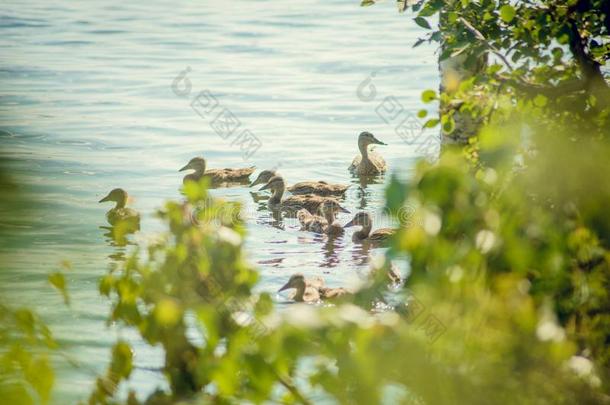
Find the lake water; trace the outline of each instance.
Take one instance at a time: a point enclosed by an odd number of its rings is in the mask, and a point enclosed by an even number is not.
[[[163,380],[159,374],[146,369],[160,365],[159,353],[140,343],[130,331],[105,326],[109,303],[97,293],[97,279],[130,248],[115,246],[104,234],[106,206],[96,202],[112,188],[123,187],[135,198],[133,206],[143,214],[142,231],[131,239],[141,243],[164,229],[152,214],[167,199],[179,199],[182,174],[177,171],[193,156],[204,155],[210,168],[256,166],[260,169],[277,167],[289,184],[306,179],[353,184],[343,205],[353,212],[362,209],[379,214],[383,207],[383,182],[362,187],[346,171],[357,150],[357,133],[368,129],[390,145],[378,147],[393,171],[407,177],[421,152],[417,141],[408,143],[395,132],[396,119],[389,103],[377,108],[385,97],[394,96],[411,115],[421,109],[420,91],[438,87],[436,60],[432,46],[411,47],[424,32],[408,16],[398,14],[392,1],[361,9],[357,0],[263,1],[148,2],[141,5],[123,1],[75,2],[59,1],[3,1],[0,7],[0,156],[33,204],[25,204],[2,223],[0,291],[9,303],[34,307],[50,325],[76,368],[61,360],[54,403],[72,403],[88,396],[95,376],[106,368],[111,344],[119,336],[133,341],[138,367],[130,384],[142,397]],[[325,239],[298,230],[295,220],[275,221],[263,205],[255,203],[248,188],[215,189],[213,194],[244,202],[248,225],[247,255],[263,275],[258,290],[276,291],[293,272],[324,276],[330,285],[350,285],[367,271],[366,252],[352,243],[349,235],[330,244]],[[206,89],[242,123],[235,135],[223,139],[190,106],[191,99]],[[72,263],[68,274],[72,306],[67,309],[46,280],[47,274],[59,268],[62,260]],[[261,141],[261,147],[246,160],[234,138],[247,129]],[[178,96],[172,89],[173,80],[184,70],[189,68],[190,94],[181,86]],[[376,93],[371,95],[369,86],[357,89],[371,74]],[[390,224],[381,217],[373,227]],[[351,215],[341,213],[340,219],[344,224]]]

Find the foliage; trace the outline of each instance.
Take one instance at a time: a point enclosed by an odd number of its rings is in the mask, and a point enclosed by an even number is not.
[[[403,205],[418,207],[420,228],[404,223],[387,252],[385,266],[408,255],[412,272],[401,290],[389,293],[384,277],[374,277],[350,301],[327,307],[299,305],[277,312],[267,294],[252,294],[257,274],[242,261],[243,225],[232,216],[220,215],[226,204],[209,199],[204,185],[187,187],[188,202],[167,204],[162,214],[170,232],[166,239],[142,255],[136,251],[120,273],[111,272],[101,280],[100,291],[113,299],[112,320],[137,330],[148,344],[161,344],[165,354],[164,372],[171,390],[152,393],[146,403],[172,403],[187,399],[205,402],[301,402],[452,404],[457,403],[609,403],[610,263],[610,220],[605,211],[610,199],[610,183],[600,174],[608,172],[610,98],[601,67],[608,58],[608,3],[599,1],[399,1],[399,10],[414,9],[416,25],[432,30],[432,17],[438,16],[440,28],[423,39],[440,43],[440,61],[456,60],[465,68],[447,76],[439,93],[429,89],[422,94],[423,103],[440,102],[441,117],[428,120],[426,127],[441,125],[445,135],[464,128],[464,117],[478,124],[460,140],[466,143],[460,150],[446,148],[438,164],[420,163],[413,179],[403,182],[393,177],[386,194],[389,212],[399,212]],[[135,366],[127,342],[118,342],[107,374],[99,379],[89,403],[117,402],[117,388]],[[382,296],[396,304],[394,310],[374,311]],[[139,401],[132,392],[127,400],[132,405]],[[192,221],[193,207],[198,207],[197,221]]]
[[[566,124],[578,120],[582,133],[588,136],[600,135],[610,124],[610,89],[602,68],[610,56],[610,3],[604,0],[553,0],[533,1],[485,0],[481,1],[461,0],[424,0],[416,2],[406,2],[417,15],[414,20],[416,24],[431,31],[426,37],[419,40],[415,46],[427,41],[439,43],[441,51],[439,62],[450,62],[440,96],[442,123],[445,134],[462,142],[477,133],[476,129],[465,135],[454,133],[454,121],[458,121],[457,129],[462,129],[461,122],[466,115],[482,125],[489,123],[492,113],[503,112],[505,105],[516,106],[533,105],[543,110],[538,119],[551,124]],[[437,18],[439,22],[438,30],[433,30],[430,21]],[[406,10],[405,2],[399,1],[399,10]]]
[[[505,297],[506,302],[496,307],[499,315],[518,323],[513,329],[541,340],[564,344],[563,352],[591,360],[598,375],[590,374],[592,384],[608,393],[610,324],[610,255],[608,249],[610,230],[606,208],[610,200],[610,184],[599,175],[609,169],[606,157],[610,149],[607,140],[576,140],[569,135],[578,129],[570,127],[563,133],[550,133],[536,126],[528,149],[513,135],[522,129],[519,125],[486,128],[480,135],[479,155],[483,164],[474,169],[462,153],[448,151],[436,166],[421,164],[415,178],[406,184],[393,183],[391,187],[409,189],[404,202],[418,207],[424,228],[404,228],[396,243],[396,250],[409,252],[413,271],[408,283],[434,288],[433,297],[452,302],[456,311],[449,319],[467,320],[466,313],[487,312],[479,307],[491,305],[494,299]],[[486,338],[474,337],[479,355]],[[520,313],[524,305],[537,309],[524,317]],[[532,353],[517,354],[525,361]],[[497,328],[497,333],[508,333],[509,329]],[[489,355],[499,349],[496,341]]]
[[[484,126],[470,135],[463,150],[446,150],[437,164],[419,163],[414,177],[405,183],[394,177],[386,190],[389,212],[399,212],[403,205],[416,206],[422,227],[403,224],[392,243],[384,265],[408,255],[412,274],[400,291],[389,291],[380,271],[349,301],[322,307],[299,304],[278,312],[267,294],[253,294],[259,274],[245,262],[242,243],[245,229],[235,213],[240,207],[210,198],[204,184],[187,184],[185,202],[168,202],[159,214],[167,226],[167,235],[155,244],[135,250],[120,270],[111,270],[100,279],[99,291],[113,302],[109,320],[137,332],[147,344],[162,347],[164,358],[162,370],[170,388],[158,390],[142,400],[132,392],[124,399],[118,390],[138,365],[128,341],[116,341],[106,373],[98,378],[89,399],[90,404],[208,402],[357,403],[470,404],[503,403],[610,403],[610,281],[610,218],[605,211],[610,202],[607,156],[610,152],[607,85],[600,68],[608,56],[608,5],[602,1],[449,1],[399,1],[401,11],[413,6],[416,25],[432,30],[431,17],[439,14],[441,30],[432,32],[427,39],[441,43],[441,59],[460,57],[474,68],[469,78],[457,73],[439,93],[429,90],[421,94],[424,102],[441,101],[442,114],[425,125],[441,125],[448,135],[457,127],[456,114],[467,115]],[[14,404],[48,402],[54,376],[47,356],[57,347],[49,331],[30,310],[1,307],[0,316],[0,398]],[[55,272],[48,279],[69,303],[64,276]],[[381,296],[396,304],[394,308],[376,311]]]
[[[143,255],[136,251],[120,273],[111,272],[100,281],[100,292],[113,298],[112,320],[136,329],[150,345],[161,344],[165,354],[164,372],[171,390],[154,392],[147,403],[172,403],[189,398],[205,402],[272,401],[307,403],[322,400],[350,403],[402,402],[407,403],[488,403],[491,397],[497,403],[596,403],[608,401],[608,303],[609,256],[605,246],[609,229],[604,209],[610,197],[606,181],[582,182],[596,171],[606,169],[607,144],[598,140],[582,145],[579,153],[566,154],[574,142],[567,135],[554,142],[538,127],[532,140],[539,148],[535,154],[511,138],[514,128],[487,128],[481,135],[479,154],[484,166],[475,170],[463,154],[448,151],[436,166],[420,165],[414,179],[405,184],[394,178],[387,191],[387,203],[392,213],[405,204],[417,206],[424,227],[402,227],[388,253],[388,261],[409,253],[413,271],[406,287],[393,298],[401,300],[395,311],[369,312],[371,300],[385,290],[385,281],[380,276],[360,290],[353,301],[327,308],[298,304],[278,313],[267,295],[252,295],[257,273],[243,262],[242,250],[243,225],[222,214],[224,204],[208,197],[204,185],[187,187],[188,202],[167,204],[161,215],[171,231],[166,238]],[[115,403],[119,383],[130,376],[134,358],[126,342],[117,343],[107,374],[99,379],[89,403]],[[444,334],[431,342],[428,331],[430,318],[443,323]],[[199,207],[198,222],[190,219],[193,206]],[[550,181],[545,173],[552,169],[561,175]],[[132,392],[127,401],[132,405],[139,401]],[[515,169],[514,157],[521,157],[523,163]],[[417,306],[426,306],[426,316]]]
[[[52,387],[54,383],[54,373],[49,356],[50,351],[57,348],[50,331],[33,312],[25,308],[15,309],[0,304],[0,396],[5,403],[18,404],[45,403],[49,401]]]
[[[19,405],[49,402],[55,379],[55,374],[52,366],[51,355],[57,350],[58,346],[52,335],[51,331],[31,309],[23,307],[16,308],[6,304],[7,298],[0,296],[0,397],[3,403]],[[12,178],[7,177],[4,162],[0,162],[0,222],[7,223],[6,219],[12,216],[16,205],[23,205],[20,192]],[[9,231],[0,226],[0,236]],[[9,261],[4,261],[3,266],[9,265]]]
[[[258,383],[241,381],[237,378],[240,368],[232,351],[246,344],[253,334],[260,333],[255,322],[245,325],[238,324],[253,319],[248,313],[259,316],[270,309],[269,298],[265,295],[253,299],[251,291],[258,274],[246,265],[242,254],[243,225],[232,215],[226,215],[225,205],[210,198],[204,188],[193,183],[186,186],[187,201],[183,203],[169,202],[159,215],[167,223],[170,233],[164,240],[149,247],[145,253],[147,259],[142,261],[140,251],[134,252],[120,273],[111,272],[101,279],[99,287],[101,294],[115,298],[110,320],[135,328],[149,345],[162,345],[165,353],[165,365],[163,369],[171,387],[171,394],[155,393],[155,400],[160,401],[167,395],[173,399],[193,395],[213,385],[219,397],[236,395],[247,399],[253,389],[249,385]],[[129,377],[132,367],[131,351],[126,342],[121,342],[114,348],[112,361],[106,375],[98,380],[96,389],[90,399],[90,403],[107,403],[113,396],[120,381]],[[198,324],[200,334],[196,342],[189,338],[188,324]]]

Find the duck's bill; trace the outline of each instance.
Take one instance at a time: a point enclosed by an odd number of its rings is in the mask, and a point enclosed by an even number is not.
[[[278,291],[279,292],[283,291],[290,288],[289,282],[286,283],[286,284],[281,287]]]
[[[100,200],[99,199],[99,203],[110,201],[110,195],[108,195],[106,196]]]
[[[345,208],[341,206],[339,206],[339,211],[345,213],[351,213],[350,211]]]
[[[381,141],[375,137],[374,140],[374,142],[375,144],[387,146],[387,144]]]
[[[262,183],[262,181],[260,177],[261,176],[257,177],[254,181],[250,183],[249,187],[252,187],[261,183]]]
[[[345,223],[344,228],[350,227],[354,226],[353,220],[349,221],[346,225]]]
[[[266,190],[270,188],[270,183],[267,183],[267,184],[260,188],[259,191]]]
[[[188,164],[186,165],[180,169],[179,168],[179,172],[180,172],[190,169],[189,165]]]

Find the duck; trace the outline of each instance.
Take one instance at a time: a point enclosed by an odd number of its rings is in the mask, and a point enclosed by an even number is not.
[[[353,241],[356,242],[368,241],[375,242],[384,242],[397,231],[396,229],[390,228],[380,228],[371,233],[372,221],[369,213],[365,212],[358,212],[351,221],[344,225],[344,228],[355,226],[361,226],[361,229],[353,234]]]
[[[392,285],[399,285],[402,281],[402,277],[397,267],[396,267],[394,263],[387,264],[385,263],[381,266],[371,266],[370,277],[375,278],[380,277],[385,280]]]
[[[342,287],[333,288],[329,287],[326,287],[323,279],[319,277],[312,279],[306,279],[302,273],[294,273],[289,279],[278,291],[279,292],[293,288],[297,290],[291,297],[295,302],[316,303],[322,300],[333,300],[353,295],[353,292]]]
[[[283,177],[277,175],[274,176],[262,187],[258,190],[271,190],[273,194],[272,195],[268,202],[269,207],[273,209],[279,209],[291,212],[297,212],[303,208],[310,212],[316,212],[322,202],[330,200],[338,204],[338,201],[331,197],[325,197],[311,194],[301,195],[295,195],[282,199],[286,186]]]
[[[303,181],[286,188],[294,195],[301,195],[312,194],[322,196],[343,196],[350,186],[348,185],[328,183],[324,181]],[[271,178],[277,175],[276,170],[263,170],[258,176],[250,185],[250,188],[258,184],[268,183]]]
[[[378,139],[371,132],[363,131],[358,138],[358,147],[360,151],[360,155],[355,157],[349,169],[349,171],[357,175],[378,175],[386,172],[387,168],[386,162],[378,153],[368,150],[369,145],[373,144],[382,145],[388,145]]]
[[[330,288],[332,287],[322,287],[318,289],[318,292],[321,300],[335,300],[348,297],[353,295],[354,293],[351,291],[342,287]]]
[[[114,226],[122,222],[139,228],[140,220],[140,216],[138,212],[132,208],[126,207],[129,197],[128,193],[123,188],[116,188],[108,192],[110,193],[100,200],[99,203],[111,201],[116,203],[115,207],[109,210],[106,214],[107,221],[110,225]]]
[[[315,218],[315,216],[305,209],[301,209],[299,210],[298,210],[296,215],[297,219],[301,225],[301,230],[305,231],[310,229]]]
[[[244,183],[249,181],[249,177],[255,170],[254,166],[248,168],[230,169],[232,168],[218,169],[210,169],[206,170],[206,160],[202,157],[194,157],[183,167],[178,171],[194,170],[194,172],[186,175],[183,180],[183,185],[190,181],[199,182],[202,177],[206,177],[210,179],[213,184],[224,183]]]
[[[318,233],[322,233],[330,235],[339,235],[343,233],[343,228],[336,220],[336,214],[339,212],[350,213],[350,211],[344,208],[335,201],[327,200],[321,203],[318,210],[321,215],[312,215],[309,211],[302,209],[297,212],[297,217],[302,226],[302,229]]]
[[[297,291],[290,297],[296,302],[303,302],[312,303],[320,301],[320,297],[319,288],[325,288],[321,285],[315,285],[317,286],[308,285],[307,281],[302,273],[297,273],[292,275],[289,279],[278,291],[279,292],[293,288]]]

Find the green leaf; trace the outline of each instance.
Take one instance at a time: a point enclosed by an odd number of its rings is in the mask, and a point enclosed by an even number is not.
[[[418,17],[414,18],[415,23],[421,27],[427,29],[431,29],[431,27],[427,20],[425,18],[421,17]]]
[[[500,16],[503,21],[507,23],[510,23],[514,18],[516,14],[516,11],[513,6],[509,5],[505,5],[500,8]]]
[[[362,0],[361,2],[361,6],[363,7],[367,7],[375,4],[375,0]]]
[[[438,120],[440,119],[429,119],[424,125],[425,128],[432,128],[438,125],[440,121]]]
[[[418,14],[419,17],[428,17],[433,15],[437,13],[443,7],[443,3],[442,1],[439,1],[435,2],[426,2],[424,7],[422,9]]]
[[[418,111],[417,116],[420,118],[424,118],[426,117],[428,112],[426,112],[428,111],[423,109]]]
[[[123,341],[118,341],[115,345],[112,350],[112,358],[111,362],[110,369],[113,375],[123,378],[128,378],[133,368],[133,353],[131,347],[127,343]]]
[[[42,400],[43,403],[48,403],[55,378],[52,366],[51,365],[46,357],[42,357],[36,359],[30,363],[26,371],[26,377],[32,386],[36,391]]]
[[[426,41],[425,39],[421,38],[419,38],[415,43],[413,46],[413,48],[415,48],[419,46]]]
[[[540,94],[538,94],[533,100],[534,105],[538,107],[543,107],[547,104],[548,100],[546,97]]]
[[[442,126],[445,133],[446,134],[450,134],[454,131],[455,127],[455,123],[453,117],[448,117],[445,121]]]
[[[48,275],[48,280],[51,284],[54,287],[60,292],[63,298],[66,305],[69,305],[69,296],[67,291],[66,282],[65,278],[63,274],[59,272],[55,272]]]
[[[424,103],[428,103],[436,99],[437,97],[436,92],[433,90],[428,89],[430,90],[425,90],[422,94],[421,98]]]
[[[568,43],[570,39],[570,36],[566,33],[564,33],[557,37],[557,41],[561,44],[564,45]]]
[[[386,206],[392,215],[396,215],[406,198],[407,194],[407,188],[398,178],[395,173],[393,174],[390,182],[385,192],[386,200]]]

